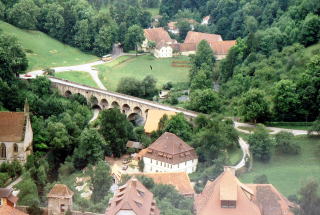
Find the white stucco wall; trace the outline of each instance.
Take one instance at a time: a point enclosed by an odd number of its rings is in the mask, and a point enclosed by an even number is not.
[[[171,47],[169,46],[165,47],[160,48],[162,49],[155,49],[154,52],[154,56],[157,58],[170,58],[172,57],[172,53],[173,51]]]
[[[191,160],[177,164],[173,165],[168,163],[159,161],[145,157],[143,159],[145,165],[144,170],[144,172],[184,172],[191,173],[195,171],[196,171],[196,169],[198,161],[197,159]]]
[[[118,211],[116,215],[136,215],[134,211],[130,210],[120,210],[119,213]]]

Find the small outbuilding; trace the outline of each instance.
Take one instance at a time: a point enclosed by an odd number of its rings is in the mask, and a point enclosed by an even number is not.
[[[48,201],[48,215],[64,215],[67,211],[72,209],[72,205],[73,203],[72,198],[74,193],[67,186],[63,184],[55,184],[54,186],[47,195]]]

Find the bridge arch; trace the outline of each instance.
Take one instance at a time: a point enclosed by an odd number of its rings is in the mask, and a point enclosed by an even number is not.
[[[140,107],[136,106],[135,108],[134,106],[133,112],[141,116],[142,116],[142,111]]]
[[[134,112],[128,115],[128,120],[134,124],[138,126],[142,126],[143,125],[145,120],[142,116],[137,113]]]
[[[128,104],[124,104],[122,107],[122,112],[125,114],[127,114],[130,110],[131,109],[129,105]]]
[[[113,101],[111,104],[111,108],[116,108],[120,109],[120,106],[118,102],[117,101]]]
[[[72,92],[70,90],[66,90],[68,91],[65,91],[64,95],[66,95],[64,96],[69,98],[72,94]]]
[[[109,104],[107,100],[108,99],[102,99],[100,102],[102,108],[104,109],[108,108]]]

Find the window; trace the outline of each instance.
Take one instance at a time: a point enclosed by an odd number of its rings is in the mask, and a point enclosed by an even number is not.
[[[185,166],[187,166],[187,160],[185,163]]]
[[[236,201],[224,200],[222,200],[221,203],[221,208],[236,208]]]
[[[14,153],[18,153],[18,146],[15,142],[14,147]]]
[[[60,206],[60,212],[65,212],[65,206],[66,205],[62,204]]]
[[[3,142],[0,146],[0,158],[5,159],[6,157],[6,147],[4,143]]]

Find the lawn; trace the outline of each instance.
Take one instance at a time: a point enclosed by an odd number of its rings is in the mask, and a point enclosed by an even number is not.
[[[269,163],[264,163],[256,161],[253,162],[253,168],[250,173],[246,173],[240,176],[240,180],[245,183],[252,183],[255,177],[259,175],[265,174],[267,176],[269,183],[273,184],[282,193],[286,196],[296,194],[300,187],[309,179],[314,178],[320,182],[320,158],[319,154],[320,144],[320,138],[310,138],[306,136],[298,136],[293,139],[297,143],[301,146],[301,153],[298,155],[283,155],[273,154],[273,155]]]
[[[159,15],[159,8],[146,8],[146,11],[150,12],[152,16],[153,17],[157,15]]]
[[[26,51],[29,63],[28,71],[45,68],[48,67],[65,66],[81,64],[97,60],[98,58],[92,55],[86,54],[75,48],[73,48],[58,41],[41,32],[37,31],[28,31],[17,28],[5,22],[0,21],[0,28],[6,33],[16,36],[19,42]]]
[[[66,72],[63,72],[55,73],[55,77],[60,78],[71,81],[86,85],[99,88],[98,87],[97,85],[94,81],[89,73],[80,71],[70,71]]]
[[[184,82],[188,81],[189,68],[185,67],[172,67],[171,65],[172,61],[186,61],[190,59],[184,56],[172,58],[161,59],[157,59],[150,55],[144,55],[142,56],[123,56],[119,58],[114,61],[101,65],[95,67],[99,70],[99,77],[102,82],[108,89],[112,90],[116,90],[118,84],[121,78],[128,77],[133,77],[141,80],[148,75],[151,75],[157,79],[157,87],[161,87],[165,83],[170,81],[174,83],[180,82]]]
[[[243,154],[242,150],[238,147],[237,148],[229,152],[229,156],[230,164],[228,165],[234,166],[232,165],[237,165],[239,163],[243,156]]]

